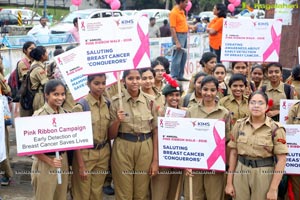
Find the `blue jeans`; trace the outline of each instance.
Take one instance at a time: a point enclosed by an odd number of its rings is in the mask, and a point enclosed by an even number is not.
[[[187,54],[184,50],[180,49],[180,50],[175,49],[173,52],[172,62],[171,65],[171,75],[173,78],[182,79],[184,74],[184,69],[186,62],[187,58]],[[185,33],[176,33],[178,39],[180,43],[182,48],[187,48],[187,34]],[[174,45],[175,45],[175,41],[172,39]]]

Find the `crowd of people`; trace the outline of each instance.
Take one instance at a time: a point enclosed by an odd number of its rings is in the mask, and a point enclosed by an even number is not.
[[[296,175],[285,176],[284,171],[288,150],[284,128],[279,122],[280,99],[299,99],[300,65],[295,66],[292,70],[291,76],[285,84],[281,75],[283,66],[279,63],[269,63],[231,62],[231,74],[220,61],[220,24],[224,18],[224,4],[216,4],[213,11],[217,16],[206,28],[210,38],[211,52],[204,52],[200,61],[202,67],[200,72],[195,73],[190,80],[183,78],[186,59],[186,52],[182,49],[187,47],[187,32],[191,29],[195,30],[195,26],[187,24],[184,9],[188,2],[183,0],[176,0],[176,4],[170,15],[170,31],[175,47],[171,67],[167,58],[159,57],[151,62],[151,67],[139,70],[135,69],[123,71],[121,94],[118,94],[118,84],[106,88],[106,77],[104,73],[94,74],[87,77],[88,94],[76,103],[55,62],[48,65],[43,64],[49,59],[47,48],[40,46],[36,46],[34,42],[26,42],[23,46],[24,57],[18,62],[17,67],[20,81],[30,80],[30,90],[34,91],[34,99],[31,107],[24,107],[21,94],[19,117],[59,114],[74,112],[91,111],[93,138],[94,144],[93,148],[62,152],[58,158],[52,153],[34,154],[33,158],[31,179],[36,199],[66,200],[69,193],[73,199],[103,199],[103,187],[107,178],[111,174],[117,200],[145,199],[161,200],[178,198],[181,194],[186,199],[211,200],[235,199],[239,200],[250,199],[299,199],[300,176]],[[159,168],[157,116],[164,117],[167,107],[186,110],[186,118],[217,119],[225,121],[226,148],[226,172],[219,172],[196,169]],[[1,162],[2,177],[0,185],[8,185],[13,175],[9,162],[9,134],[6,126],[5,131],[6,137],[7,159]],[[290,109],[287,124],[300,124],[299,101]],[[0,77],[1,93],[10,97],[10,89],[3,76],[3,65],[0,65]],[[62,168],[62,184],[58,184],[56,174],[48,173],[57,169]],[[190,81],[188,91],[182,91],[182,81]],[[57,55],[65,51],[61,48],[57,48],[53,54]],[[157,29],[152,33],[157,34]]]

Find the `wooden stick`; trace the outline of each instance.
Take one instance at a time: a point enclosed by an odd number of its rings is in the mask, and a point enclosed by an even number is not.
[[[176,190],[175,196],[175,200],[178,200],[180,196],[180,194],[182,183],[183,178],[184,174],[183,172],[182,175],[181,173],[178,181],[178,184]]]
[[[122,110],[123,110],[122,96],[121,89],[120,74],[122,72],[118,71],[117,74],[118,89],[119,103],[119,109]]]

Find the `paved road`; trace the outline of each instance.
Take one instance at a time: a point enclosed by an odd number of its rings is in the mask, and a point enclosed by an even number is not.
[[[31,185],[31,181],[30,174],[22,173],[15,173],[18,172],[28,172],[31,170],[32,160],[30,157],[18,157],[16,154],[16,142],[15,131],[12,127],[10,130],[10,155],[12,168],[14,172],[14,176],[10,185],[11,186],[0,186],[0,197],[4,200],[33,200],[33,190]],[[104,196],[104,200],[112,200],[115,198],[112,196]],[[70,197],[69,200],[71,199]]]

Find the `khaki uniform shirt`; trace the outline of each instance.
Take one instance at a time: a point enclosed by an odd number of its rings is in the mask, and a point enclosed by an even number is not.
[[[266,87],[266,91],[265,92],[267,95],[269,99],[273,99],[273,106],[269,109],[272,110],[280,110],[280,99],[287,99],[287,98],[284,91],[284,83],[280,82],[279,86],[276,88],[274,88],[272,87],[270,82],[269,82]],[[297,99],[297,97],[295,96],[291,96],[292,98],[290,99]]]
[[[24,79],[24,78],[27,74],[28,70],[29,72],[30,66],[27,66],[23,61],[23,59],[19,61],[17,67],[18,67],[18,71],[19,81],[25,80]],[[31,60],[27,57],[24,58],[27,59],[28,63],[31,64]]]
[[[138,134],[142,133],[145,134],[150,132],[157,127],[157,112],[155,102],[151,100],[140,91],[138,98],[134,100],[126,90],[125,90],[122,96],[123,109],[126,114],[125,118],[120,124],[119,128],[119,132],[126,133]],[[119,109],[119,96],[113,96],[110,108],[111,124],[117,119],[117,112]]]
[[[154,85],[155,86],[153,86],[156,91],[161,92],[162,92],[162,91],[165,86],[166,85],[164,81],[161,81],[161,87],[159,88]]]
[[[285,130],[279,123],[274,121],[270,118],[266,116],[266,119],[263,125],[256,129],[252,125],[252,121],[251,123],[250,117],[241,119],[238,120],[233,128],[230,141],[227,145],[231,148],[237,149],[239,155],[247,156],[257,158],[264,158],[273,156],[279,154],[284,154],[288,153],[288,148],[286,142]],[[274,138],[272,138],[272,134],[275,134]],[[275,133],[272,132],[276,129]]]
[[[235,99],[233,95],[229,95],[231,96],[226,96],[221,99],[220,100],[219,102],[221,106],[225,107],[228,111],[229,110],[232,116],[231,121],[232,119],[232,121],[233,126],[237,120],[245,117],[249,116],[248,102],[248,98],[244,96],[240,104]]]
[[[1,86],[0,90],[1,88],[0,92],[1,94],[6,95],[11,92],[11,89],[7,83],[7,81],[6,81],[4,76],[0,73],[0,86]]]
[[[292,84],[290,85],[294,86],[296,94],[297,94],[297,98],[300,99],[300,81],[292,81]]]
[[[289,124],[300,124],[300,101],[298,102],[291,107],[288,114],[288,119],[286,123]]]
[[[105,96],[106,96],[110,99],[115,96],[118,95],[118,85],[119,84],[115,83],[111,85],[106,88]],[[121,81],[121,92],[124,92],[126,90],[124,85]]]
[[[34,61],[31,66],[31,67],[35,67],[30,74],[30,80],[32,84],[32,85],[31,89],[35,90],[38,89],[41,85],[45,85],[48,81],[49,80],[46,73],[45,67],[42,62],[36,61]],[[39,65],[39,67],[36,67],[36,65]]]
[[[199,105],[197,104],[199,103],[197,99],[196,100],[195,92],[193,92],[190,97],[189,99],[187,108],[189,108],[195,105]],[[183,108],[184,104],[183,106],[185,97],[186,96],[182,97],[180,103],[181,101],[181,105]]]
[[[216,106],[212,111],[208,112],[206,111],[204,107],[203,102],[201,102],[198,104],[188,108],[187,115],[187,117],[191,118],[195,118],[214,119],[221,119],[225,121],[225,129],[226,141],[230,140],[229,139],[229,133],[231,129],[230,116],[230,114],[228,110],[218,104]]]
[[[50,107],[48,103],[45,103],[44,106],[41,107],[41,108],[34,112],[33,116],[48,115],[57,114],[61,114],[66,113],[61,106],[60,108],[59,106],[59,112],[57,113]]]
[[[87,101],[89,105],[91,113],[92,123],[93,137],[94,143],[98,143],[96,144],[102,143],[108,139],[108,137],[107,137],[110,119],[110,115],[108,106],[106,102],[108,101],[102,96],[100,101],[96,99],[89,93],[86,97],[84,97]],[[78,104],[73,108],[72,112],[82,112],[84,111],[82,105]]]
[[[160,108],[164,107],[165,103],[165,96],[160,92],[156,89],[153,86],[154,93],[155,91],[155,96],[148,94],[143,92],[144,95],[150,98],[150,99],[155,101],[156,105],[160,107]]]

